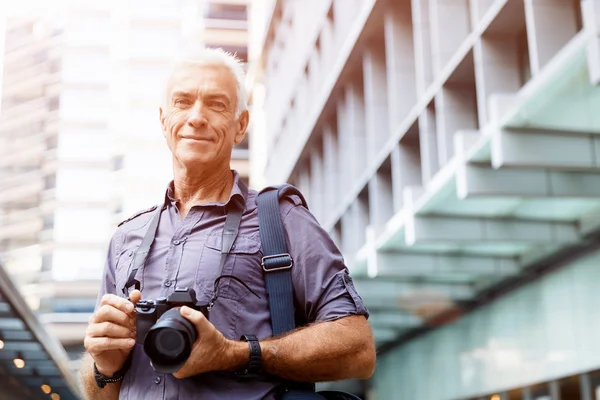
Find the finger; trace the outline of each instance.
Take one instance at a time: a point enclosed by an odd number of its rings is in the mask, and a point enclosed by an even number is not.
[[[140,291],[136,289],[137,290],[132,291],[129,297],[130,301],[134,304],[137,304],[141,299],[142,295]]]
[[[133,313],[134,306],[132,302],[128,300],[113,294],[105,294],[102,298],[100,304],[103,305],[109,305],[115,308],[123,311],[127,313]],[[141,293],[140,296],[141,298]]]
[[[208,322],[205,316],[201,312],[186,306],[182,306],[180,310],[181,315],[187,319],[194,324],[200,332],[207,322]]]
[[[106,351],[115,350],[130,350],[135,344],[135,340],[133,339],[114,338],[102,337],[86,337],[84,341],[84,346],[88,352],[92,355],[97,355]]]
[[[188,361],[177,371],[171,374],[176,378],[179,379],[183,379],[193,375],[192,370],[191,363]]]
[[[122,326],[116,324],[111,322],[101,322],[103,323],[90,324],[86,331],[86,335],[92,337],[100,337],[123,338],[135,338],[136,334],[135,330]]]
[[[189,374],[186,367],[185,366],[176,372],[172,374],[175,378],[180,379],[188,378]]]
[[[92,324],[96,323],[111,322],[124,327],[133,329],[135,326],[135,320],[133,316],[122,311],[110,305],[102,305],[92,316],[90,319],[90,323]]]

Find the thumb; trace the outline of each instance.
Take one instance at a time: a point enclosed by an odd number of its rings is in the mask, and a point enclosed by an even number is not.
[[[142,296],[141,292],[139,290],[135,290],[133,291],[132,291],[129,297],[130,301],[134,303],[132,304],[137,304],[140,300]]]
[[[180,310],[181,315],[188,320],[194,324],[199,331],[207,321],[205,317],[201,312],[186,306],[182,306]]]

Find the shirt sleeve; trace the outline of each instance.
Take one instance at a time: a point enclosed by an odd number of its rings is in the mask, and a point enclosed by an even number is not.
[[[97,309],[101,299],[106,294],[116,294],[116,288],[115,269],[119,245],[119,230],[112,237],[108,247],[105,264],[102,275],[100,289],[97,297],[95,310]]]
[[[304,207],[300,205],[294,205],[283,215],[283,223],[285,228],[289,250],[293,260],[292,275],[296,306],[303,307],[303,316],[308,323],[319,321],[330,321],[352,315],[363,315],[368,319],[369,313],[355,288],[341,253],[329,235],[320,225],[314,216]]]

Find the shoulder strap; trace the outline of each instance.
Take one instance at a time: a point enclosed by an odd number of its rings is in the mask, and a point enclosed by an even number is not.
[[[157,207],[158,209],[152,219],[140,246],[137,250],[134,259],[133,266],[126,282],[122,289],[124,295],[128,296],[128,289],[133,286],[134,286],[136,290],[140,290],[140,282],[135,279],[138,270],[143,268],[149,252],[157,232],[160,220],[161,213],[167,207]]]
[[[271,186],[264,189],[258,194],[256,200],[258,209],[259,227],[262,246],[263,258],[261,263],[264,273],[269,302],[271,316],[273,335],[276,336],[295,329],[293,290],[291,272],[293,261],[288,251],[285,236],[285,232],[280,212],[279,199],[293,194],[299,196],[304,206],[306,206],[306,202],[299,190],[289,184],[280,186]]]
[[[270,308],[273,336],[277,336],[295,329],[295,313],[291,270],[293,266],[293,261],[291,256],[288,252],[285,236],[285,231],[281,217],[279,201],[286,196],[297,195],[301,200],[304,207],[308,208],[304,198],[298,189],[290,185],[268,186],[257,194],[256,201],[258,209],[259,227],[263,255],[262,264]],[[314,392],[316,386],[312,383],[285,381],[284,386],[287,391]]]

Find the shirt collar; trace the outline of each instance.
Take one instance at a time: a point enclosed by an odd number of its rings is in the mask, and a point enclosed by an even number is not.
[[[231,193],[226,203],[217,202],[204,204],[206,205],[217,206],[223,206],[228,205],[233,202],[237,202],[241,206],[245,206],[244,196],[247,200],[247,194],[248,190],[245,184],[241,180],[239,174],[236,170],[232,170],[234,177],[234,181]],[[166,192],[164,201],[166,205],[167,204],[175,205],[179,200],[174,198],[174,181],[171,181],[168,186]]]

